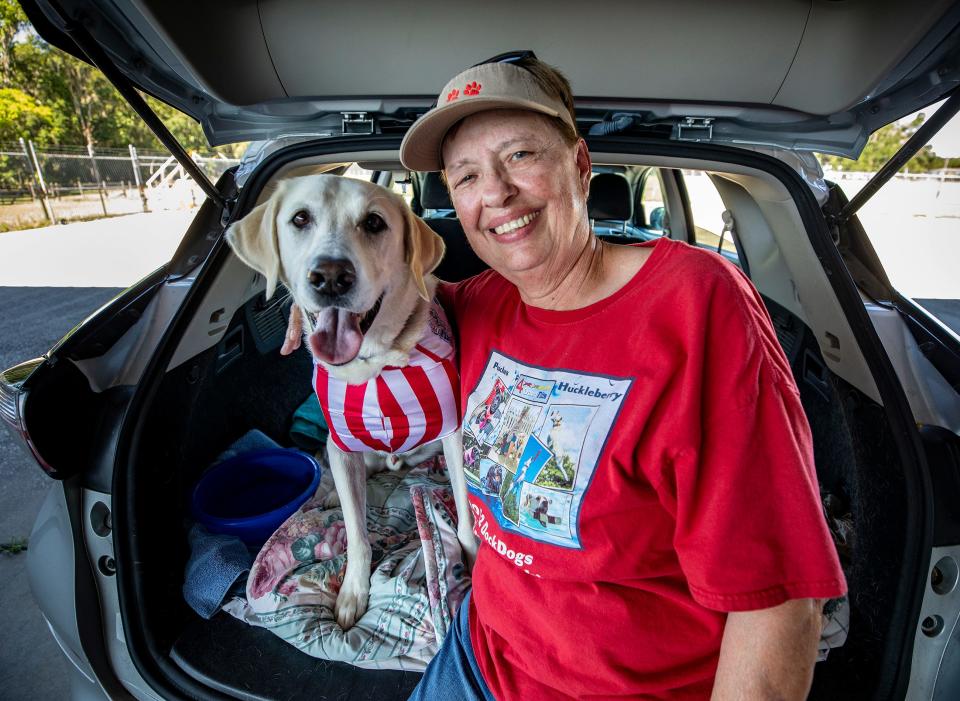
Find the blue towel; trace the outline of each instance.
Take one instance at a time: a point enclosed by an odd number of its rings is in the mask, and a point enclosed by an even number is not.
[[[282,447],[265,434],[257,429],[252,429],[238,439],[223,452],[218,457],[211,466],[240,454],[265,449],[274,449]]]
[[[235,536],[211,534],[200,524],[196,524],[191,528],[188,538],[191,549],[191,556],[186,566],[183,593],[185,600],[192,609],[205,619],[210,619],[219,609],[224,599],[238,579],[249,572],[254,558],[244,543]]]
[[[310,454],[316,453],[326,442],[328,435],[328,428],[315,392],[311,392],[307,398],[299,407],[294,414],[289,434],[291,441],[300,449]]]
[[[239,537],[209,533],[201,524],[194,524],[188,535],[191,553],[185,569],[185,577],[182,591],[187,604],[205,619],[210,619],[219,609],[223,601],[238,580],[249,571],[255,556]],[[246,452],[264,449],[282,447],[260,431],[253,429],[239,438],[222,453],[213,464]]]

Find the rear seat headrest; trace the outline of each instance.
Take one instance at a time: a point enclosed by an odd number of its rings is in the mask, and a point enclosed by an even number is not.
[[[625,177],[616,173],[598,173],[591,179],[588,200],[588,214],[591,219],[606,220],[631,221],[633,214],[633,199],[629,183]]]
[[[454,209],[450,200],[448,191],[438,172],[428,172],[422,183],[420,195],[420,204],[423,209],[429,209],[433,210],[442,209]]]

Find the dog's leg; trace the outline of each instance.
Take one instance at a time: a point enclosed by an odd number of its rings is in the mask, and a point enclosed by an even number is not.
[[[335,605],[335,616],[340,627],[345,630],[351,628],[367,609],[370,584],[372,554],[366,527],[366,471],[362,454],[342,452],[331,440],[327,444],[329,462],[337,493],[340,497],[347,537],[347,563],[345,575]]]
[[[326,448],[324,447],[315,453],[316,458],[323,468],[320,481],[314,495],[314,499],[319,499],[324,509],[330,509],[338,507],[340,503],[336,490],[333,478],[333,474],[330,468]]]
[[[473,532],[473,516],[468,502],[466,480],[464,472],[463,457],[462,435],[459,430],[442,439],[442,446],[454,497],[458,519],[457,535],[464,554],[465,564],[471,570],[476,558],[478,544]]]

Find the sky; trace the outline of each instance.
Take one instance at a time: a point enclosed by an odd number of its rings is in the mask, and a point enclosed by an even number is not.
[[[958,113],[931,139],[930,143],[935,154],[943,158],[960,158],[960,113]],[[910,123],[918,114],[931,115],[945,102],[941,101],[930,106],[919,112],[907,116],[900,120],[903,123]]]

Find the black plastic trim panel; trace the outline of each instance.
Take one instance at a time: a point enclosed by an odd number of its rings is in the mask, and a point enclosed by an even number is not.
[[[97,395],[98,400],[90,444],[91,448],[88,458],[85,462],[85,470],[77,477],[84,488],[107,494],[112,494],[114,466],[116,462],[116,449],[126,410],[134,391],[133,386],[120,386],[110,388]]]
[[[950,547],[960,545],[960,437],[945,428],[929,426],[923,426],[920,431],[927,453],[934,487],[935,509],[934,547]]]
[[[141,317],[166,277],[166,266],[164,265],[126,290],[109,303],[107,308],[91,317],[67,337],[55,351],[56,355],[65,355],[73,360],[84,360],[101,356],[115,344]]]
[[[168,274],[175,279],[185,275],[198,267],[206,258],[213,249],[223,230],[221,219],[224,209],[211,199],[205,199],[177,248],[170,261]],[[234,167],[224,172],[215,185],[228,203],[233,201],[237,195]]]
[[[188,625],[171,650],[171,658],[191,676],[226,694],[248,701],[261,701],[265,699],[348,699],[352,701],[384,701],[407,698],[422,676],[419,672],[388,670],[366,670],[344,663],[314,658],[298,650],[269,630],[252,627],[222,612],[207,621],[195,617]],[[296,690],[291,696],[291,679],[297,679]],[[230,675],[224,675],[224,665],[230,665]],[[229,678],[229,687],[224,685],[223,678]],[[272,670],[274,674],[264,674],[265,670]]]
[[[924,309],[912,300],[903,296],[898,293],[894,301],[894,306],[906,324],[922,353],[955,390],[960,394],[960,342]]]
[[[78,59],[88,64],[93,65],[86,55],[67,34],[55,26],[39,8],[36,0],[18,0],[24,12],[38,34],[48,43]]]

